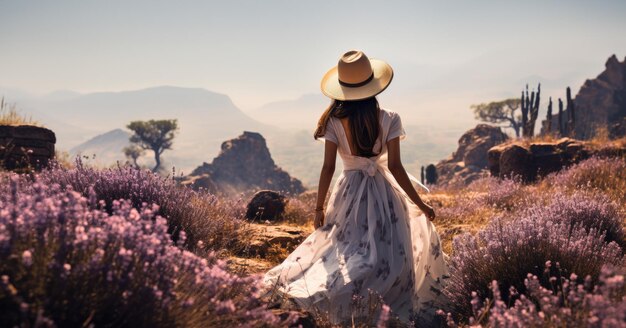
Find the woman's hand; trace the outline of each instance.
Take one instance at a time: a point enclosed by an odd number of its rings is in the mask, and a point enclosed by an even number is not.
[[[321,227],[324,223],[325,219],[325,216],[323,211],[316,211],[315,214],[314,224],[314,228],[317,229]]]
[[[431,221],[432,221],[435,219],[436,215],[434,210],[433,207],[424,203],[421,204],[420,208],[427,218]]]

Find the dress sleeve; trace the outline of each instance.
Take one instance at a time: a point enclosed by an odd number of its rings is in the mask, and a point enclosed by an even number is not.
[[[338,140],[334,129],[334,125],[331,118],[330,117],[326,125],[324,135],[319,139],[330,141],[336,144],[338,144]]]
[[[394,113],[391,118],[391,122],[386,142],[399,136],[401,140],[405,138],[406,134],[401,121],[399,114],[395,113]]]

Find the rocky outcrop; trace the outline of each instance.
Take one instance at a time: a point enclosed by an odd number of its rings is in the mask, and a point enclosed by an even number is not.
[[[250,224],[251,232],[254,236],[253,240],[245,251],[248,256],[258,256],[265,258],[273,247],[279,247],[285,250],[289,254],[308,236],[308,232],[303,228],[283,225]]]
[[[612,146],[598,147],[588,142],[567,138],[563,138],[553,142],[536,142],[525,145],[523,144],[507,144],[495,146],[488,151],[489,167],[492,176],[504,178],[518,177],[525,182],[532,182],[548,174],[559,171],[575,163],[592,156],[609,157],[626,157],[626,148]]]
[[[576,120],[575,133],[574,137],[577,139],[589,139],[595,136],[598,129],[606,128],[612,138],[617,138],[622,136],[626,136],[626,59],[621,63],[614,54],[607,60],[604,71],[594,79],[587,79],[574,99]],[[552,116],[552,124],[553,130],[558,130],[558,114]],[[547,121],[543,121],[541,130],[545,131],[547,127]],[[563,116],[568,117],[566,109]]]
[[[297,179],[293,178],[275,164],[267,147],[265,139],[258,133],[245,132],[237,138],[222,143],[220,154],[210,163],[204,163],[183,180],[182,184],[189,185],[196,189],[203,188],[215,193],[228,194],[257,191],[263,189],[267,189],[292,194],[299,194],[305,190],[301,182]]]
[[[499,127],[483,124],[479,124],[474,128],[469,130],[460,137],[457,150],[447,159],[440,162],[436,165],[438,176],[438,184],[443,185],[465,185],[487,174],[488,162],[487,153],[489,149],[503,142],[508,139],[507,135],[503,133]]]
[[[255,223],[249,222],[246,227],[249,234],[251,242],[244,248],[238,251],[227,259],[227,263],[232,272],[242,272],[247,274],[260,273],[265,272],[276,265],[282,262],[296,247],[302,243],[313,230],[312,225],[306,226],[278,225],[270,225],[263,223]]]
[[[33,169],[40,169],[48,165],[49,161],[54,158],[56,138],[54,132],[48,129],[41,127],[25,125],[21,126],[6,126],[2,125],[0,128],[0,161],[5,169],[12,170]]]
[[[268,190],[263,190],[256,193],[248,204],[246,214],[246,218],[250,220],[268,220],[272,221],[276,220],[284,213],[286,204],[287,202],[286,197],[274,191]]]

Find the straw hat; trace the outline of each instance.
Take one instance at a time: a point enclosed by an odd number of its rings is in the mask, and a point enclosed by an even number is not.
[[[332,99],[341,100],[360,100],[375,96],[385,90],[390,83],[393,77],[393,71],[390,65],[381,60],[374,59],[370,59],[361,51],[355,50],[351,50],[342,55],[339,60],[338,65],[330,69],[324,76],[321,82],[321,89],[324,94]]]

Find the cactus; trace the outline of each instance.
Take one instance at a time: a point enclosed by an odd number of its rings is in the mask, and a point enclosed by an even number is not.
[[[425,184],[425,170],[424,166],[421,166],[421,169],[420,180],[422,184]]]
[[[536,121],[538,117],[540,100],[541,86],[542,85],[538,84],[537,91],[531,97],[531,105],[530,112],[529,131],[529,137],[532,137],[534,134],[534,132]],[[534,95],[534,101],[533,103],[532,99]]]
[[[562,136],[564,135],[563,116],[563,103],[560,97],[558,100],[559,110],[558,115],[559,131],[559,135]]]
[[[522,136],[525,137],[527,132],[528,112],[528,85],[526,85],[526,95],[522,90],[521,96],[521,100],[522,122],[521,124],[522,128]]]
[[[426,167],[425,171],[425,175],[427,184],[429,184],[433,185],[437,183],[438,177],[437,170],[435,166],[436,165],[430,164]]]
[[[572,137],[575,136],[575,106],[572,98],[571,97],[571,91],[570,87],[567,87],[566,92],[566,98],[567,104],[566,108],[568,117],[567,124],[567,132],[568,136]]]
[[[546,134],[551,134],[552,132],[552,108],[553,106],[551,97],[549,97],[549,102],[547,112],[547,121]]]
[[[536,120],[538,116],[540,99],[540,93],[541,91],[540,84],[538,84],[537,91],[532,91],[529,96],[528,85],[526,86],[526,90],[522,92],[521,106],[522,112],[522,125],[523,131],[522,135],[529,138],[534,135],[534,131]]]

